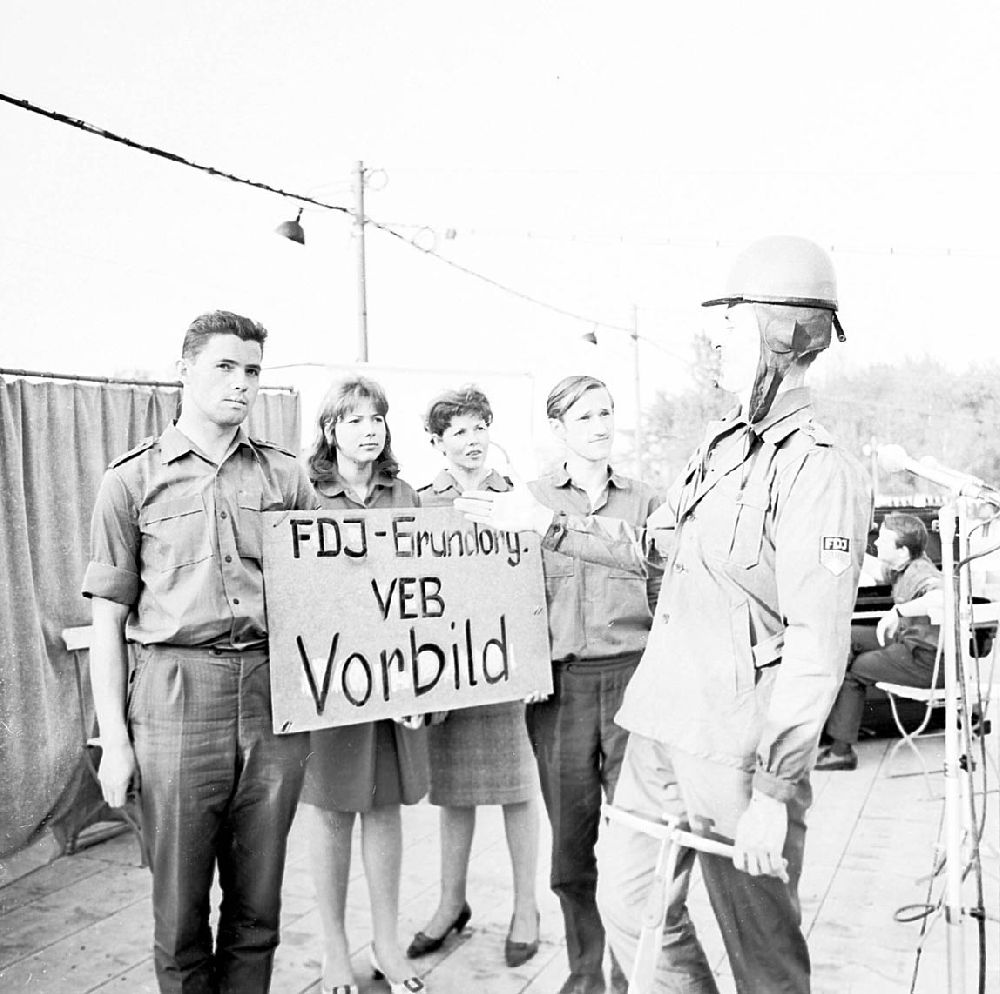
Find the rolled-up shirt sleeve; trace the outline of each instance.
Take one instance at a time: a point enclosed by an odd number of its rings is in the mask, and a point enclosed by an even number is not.
[[[92,519],[91,532],[91,557],[84,576],[82,592],[85,597],[99,597],[126,605],[135,604],[140,590],[139,566],[140,535],[137,512],[134,501],[125,484],[114,470],[107,470],[99,488]]]
[[[815,746],[844,675],[848,657],[851,619],[863,559],[871,507],[871,493],[853,463],[832,448],[815,448],[779,482],[779,502],[775,525],[775,574],[779,609],[785,622],[784,646],[758,746],[754,788],[778,800],[787,801],[812,764]]]

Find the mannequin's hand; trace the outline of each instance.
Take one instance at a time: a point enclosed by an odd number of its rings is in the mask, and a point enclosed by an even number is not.
[[[733,863],[737,868],[754,876],[770,874],[788,883],[787,864],[782,854],[787,832],[788,818],[786,805],[766,795],[755,792],[748,807],[737,824],[734,842]]]
[[[454,507],[475,522],[502,531],[533,531],[544,535],[552,521],[554,512],[539,502],[527,487],[517,487],[506,492],[484,491],[467,491],[454,500]]]

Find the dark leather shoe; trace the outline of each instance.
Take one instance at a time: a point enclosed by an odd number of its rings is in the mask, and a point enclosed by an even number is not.
[[[853,748],[849,747],[847,752],[843,754],[834,753],[831,747],[824,747],[819,753],[813,769],[820,771],[852,771],[858,769],[858,757]]]
[[[511,928],[506,936],[504,950],[507,967],[517,967],[530,960],[538,951],[540,943],[540,917],[536,911],[536,938],[531,942],[514,942],[510,937],[513,926],[513,918],[511,924]]]
[[[409,958],[416,958],[433,952],[440,949],[451,932],[460,933],[467,925],[471,917],[471,908],[466,902],[454,920],[448,927],[443,935],[439,937],[431,937],[420,931],[415,934],[405,954]]]
[[[599,973],[593,974],[575,974],[571,972],[557,994],[605,994],[605,983],[603,974]]]

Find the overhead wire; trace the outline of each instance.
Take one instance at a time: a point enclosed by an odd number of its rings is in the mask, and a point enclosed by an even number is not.
[[[352,216],[354,212],[349,208],[319,200],[314,197],[242,177],[217,167],[201,164],[159,147],[137,141],[69,115],[43,108],[27,100],[0,93],[0,101],[29,112],[87,133],[204,173],[268,192],[287,199]],[[429,254],[452,268],[527,302],[574,320],[603,328],[631,333],[632,329],[604,321],[600,321],[549,303],[444,257],[432,249],[425,248],[385,224],[365,215],[364,222],[405,242],[425,254]],[[643,338],[651,344],[659,346],[649,338]],[[431,229],[424,225],[417,232]]]
[[[493,287],[532,304],[577,321],[590,324],[593,329],[619,331],[639,340],[690,366],[692,362],[671,351],[647,336],[636,333],[632,327],[595,319],[549,303],[471,269],[442,255],[433,248],[425,248],[415,240],[422,231],[428,230],[428,226],[404,225],[409,228],[417,228],[417,235],[409,237],[396,230],[394,226],[366,216],[366,223],[403,242],[425,255],[433,256],[441,262],[450,267],[484,282]]]
[[[514,296],[555,313],[585,323],[605,328],[623,331],[631,333],[631,328],[602,321],[596,321],[591,317],[548,303],[467,267],[439,254],[435,250],[422,247],[388,225],[366,216],[365,222],[427,255],[431,255],[450,267]]]
[[[692,238],[655,236],[641,237],[618,234],[550,232],[535,230],[493,229],[477,227],[455,229],[464,236],[509,239],[541,240],[579,244],[608,244],[631,245],[658,248],[706,249],[735,248],[742,244],[733,240],[718,238]],[[883,257],[946,258],[963,258],[992,259],[1000,256],[1000,252],[983,249],[956,248],[945,246],[869,246],[839,243],[825,243],[825,247],[834,255],[857,255]]]
[[[233,182],[269,192],[286,198],[309,203],[322,208],[348,214],[352,213],[349,208],[324,202],[306,195],[293,193],[267,183],[248,179],[218,168],[197,163],[173,152],[128,138],[69,115],[43,108],[28,101],[0,92],[0,101],[87,133],[166,160]]]
[[[70,115],[44,108],[28,100],[0,92],[1,102],[90,134],[201,172],[301,203],[351,216],[355,213],[348,207],[323,201],[309,195],[288,190],[265,182],[249,179],[217,167],[196,162],[174,152],[129,138]],[[600,328],[624,332],[641,340],[689,366],[693,363],[645,335],[636,335],[635,330],[624,325],[599,320],[550,303],[463,265],[440,254],[433,247],[429,248],[417,244],[416,237],[423,231],[434,230],[425,225],[404,225],[418,229],[417,235],[409,239],[390,225],[366,216],[363,221],[429,255],[459,272],[533,305],[570,319]],[[719,239],[697,240],[669,238],[647,243],[671,246],[719,248],[730,243]],[[865,249],[830,246],[831,251],[870,251]],[[888,255],[911,251],[923,251],[889,247]],[[949,248],[943,251],[948,255],[960,253]],[[385,175],[385,170],[374,170],[373,174]],[[978,419],[966,418],[983,424]]]

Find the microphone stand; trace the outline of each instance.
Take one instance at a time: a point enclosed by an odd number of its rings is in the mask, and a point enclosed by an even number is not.
[[[903,470],[925,478],[950,491],[950,498],[938,512],[943,582],[943,615],[940,629],[943,647],[945,707],[944,816],[946,870],[944,901],[949,994],[966,994],[966,949],[963,925],[967,916],[982,919],[981,896],[972,912],[963,905],[962,894],[965,866],[964,855],[969,855],[976,873],[981,873],[978,828],[975,822],[971,776],[973,760],[970,731],[970,712],[965,674],[972,671],[970,644],[974,633],[969,559],[960,548],[958,560],[955,553],[956,535],[963,543],[969,539],[970,502],[984,501],[1000,509],[1000,492],[975,478],[941,468],[912,463],[899,446],[880,446],[878,462],[891,472]],[[968,794],[963,798],[960,733],[965,737],[969,778]],[[984,620],[1000,621],[994,604],[992,612],[975,613]],[[966,566],[957,570],[959,560]]]
[[[970,498],[956,495],[938,511],[941,544],[943,584],[943,613],[940,637],[944,639],[943,649],[945,705],[944,816],[946,866],[944,903],[949,994],[965,994],[967,966],[965,920],[971,916],[962,899],[966,864],[970,863],[979,873],[979,838],[971,801],[974,786],[971,782],[974,758],[970,733],[971,721],[966,675],[972,672],[971,644],[975,634],[971,589],[971,572],[962,543],[966,543],[970,534]],[[966,562],[964,568],[956,569],[956,536],[959,540],[958,559]],[[962,736],[966,750],[966,771],[961,768]]]
[[[963,927],[964,911],[962,899],[963,865],[962,854],[962,814],[960,772],[959,715],[959,663],[961,648],[959,641],[959,630],[971,631],[961,624],[961,614],[968,599],[962,597],[962,576],[955,576],[955,540],[957,522],[960,534],[964,533],[965,510],[963,497],[941,506],[938,516],[942,555],[943,593],[943,614],[940,637],[944,638],[943,655],[945,682],[945,755],[944,766],[945,796],[944,807],[946,871],[945,910],[948,987],[949,994],[965,994],[965,947]]]

